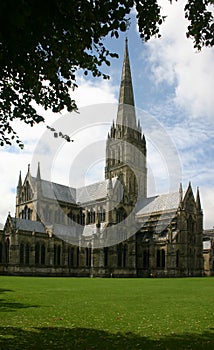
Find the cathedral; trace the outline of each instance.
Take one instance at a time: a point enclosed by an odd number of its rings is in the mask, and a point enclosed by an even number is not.
[[[105,180],[80,188],[71,187],[45,180],[42,176],[42,168],[39,163],[36,176],[32,176],[30,166],[24,178],[20,174],[17,187],[15,216],[8,215],[4,228],[0,232],[0,274],[36,276],[113,277],[170,277],[203,276],[203,215],[198,188],[195,197],[190,183],[185,192],[179,183],[177,192],[169,193],[147,197],[147,145],[141,126],[136,117],[127,40],[126,42],[120,89],[117,116],[111,127],[106,139]]]

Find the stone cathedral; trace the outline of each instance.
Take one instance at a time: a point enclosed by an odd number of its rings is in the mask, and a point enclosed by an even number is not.
[[[200,202],[199,189],[194,196],[190,183],[185,192],[179,184],[177,192],[158,195],[151,197],[147,197],[147,154],[146,139],[136,118],[131,74],[127,41],[126,42],[117,115],[107,136],[106,149],[105,180],[82,188],[75,188],[66,186],[43,179],[39,163],[36,177],[31,175],[30,165],[24,180],[20,174],[17,188],[15,217],[8,215],[4,228],[0,233],[0,274],[17,275],[52,276],[131,277],[168,277],[203,276],[203,248],[202,244],[203,224],[203,214]]]

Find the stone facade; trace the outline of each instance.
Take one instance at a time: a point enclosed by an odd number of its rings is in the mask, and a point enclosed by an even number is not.
[[[204,267],[204,275],[207,276],[214,276],[214,229],[209,229],[211,230],[206,230],[204,231],[203,240],[203,249]]]
[[[106,155],[105,180],[82,188],[72,188],[42,179],[39,164],[36,177],[32,176],[30,166],[23,181],[20,173],[17,189],[16,204],[16,214],[14,218],[9,215],[3,229],[0,233],[0,274],[70,276],[129,277],[166,277],[203,276],[203,248],[202,244],[203,230],[203,216],[198,188],[195,198],[190,183],[186,191],[178,186],[178,192],[147,197],[147,157],[146,140],[142,132],[141,125],[136,119],[128,47],[126,43],[120,90],[119,104],[116,121],[112,125],[106,141]]]

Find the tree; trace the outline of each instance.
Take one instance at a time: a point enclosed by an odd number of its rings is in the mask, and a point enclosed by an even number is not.
[[[161,9],[156,0],[134,0],[119,1],[111,0],[13,0],[1,0],[0,5],[0,145],[11,144],[13,139],[22,149],[23,146],[11,124],[14,119],[18,119],[32,126],[44,120],[42,116],[38,114],[32,104],[32,100],[46,109],[58,112],[65,108],[69,111],[77,110],[76,102],[71,98],[70,89],[76,88],[76,71],[81,68],[87,76],[90,71],[94,77],[101,76],[106,79],[109,77],[101,72],[101,64],[110,65],[109,58],[118,56],[110,51],[105,47],[103,40],[106,36],[119,37],[119,33],[126,31],[130,20],[128,16],[135,5],[140,36],[143,40],[147,41],[153,36],[160,36],[159,29],[165,17],[161,15]],[[214,29],[213,16],[210,8],[214,0],[188,0],[185,7],[185,13],[190,22],[187,31],[187,36],[193,38],[195,47],[200,50],[204,46],[214,46]]]

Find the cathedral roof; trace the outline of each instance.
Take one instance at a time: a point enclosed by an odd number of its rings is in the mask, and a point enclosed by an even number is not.
[[[178,209],[179,205],[180,197],[179,192],[173,192],[175,193],[170,193],[154,196],[152,197],[144,198],[140,201],[139,208],[141,208],[137,211],[136,215],[138,216],[161,212],[163,211],[174,210]]]
[[[50,181],[44,180],[40,180],[41,182],[42,195],[46,198],[53,199],[51,200],[56,200],[68,203],[84,203],[102,199],[107,197],[108,187],[108,180],[106,180],[82,187],[76,189],[71,187],[55,183]],[[114,188],[117,179],[113,177],[112,182]],[[32,177],[33,182],[35,187],[37,179]]]
[[[77,202],[84,203],[97,200],[100,199],[105,198],[107,197],[108,187],[108,180],[104,180],[104,181],[99,182],[86,186],[79,188],[76,191],[76,198]],[[113,186],[113,188],[115,184],[117,179],[113,177],[112,182]]]
[[[45,231],[44,227],[42,223],[38,221],[31,221],[31,220],[15,218],[11,217],[11,221],[13,225],[13,227],[19,230],[25,231],[36,232],[45,233]]]
[[[42,193],[44,197],[57,200],[59,201],[63,201],[69,203],[75,203],[76,201],[76,189],[71,187],[59,184],[44,180],[41,180],[42,189]]]

